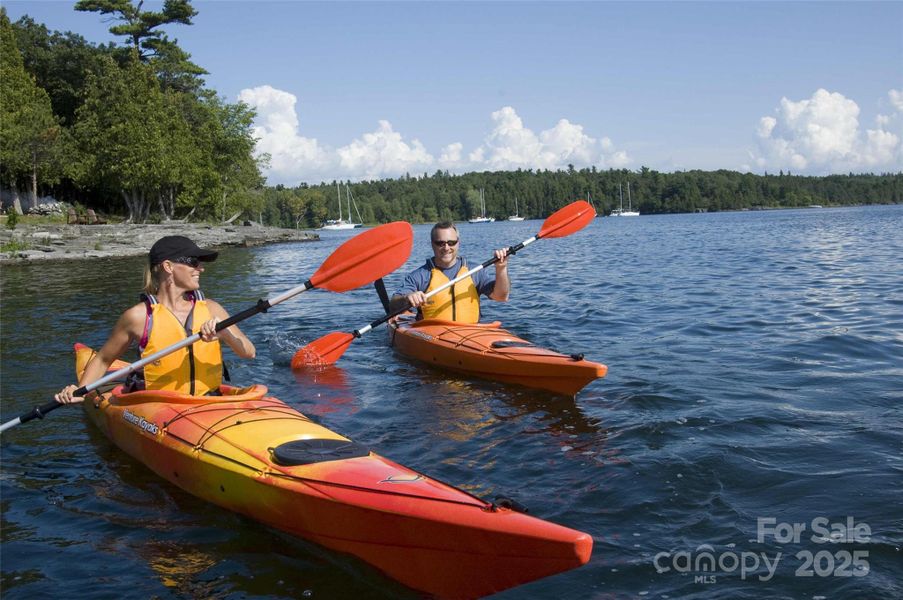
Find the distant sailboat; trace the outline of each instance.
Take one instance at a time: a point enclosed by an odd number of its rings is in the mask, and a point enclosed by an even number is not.
[[[487,218],[485,215],[485,210],[484,189],[480,188],[481,216],[469,219],[469,223],[473,224],[494,222],[495,218]]]
[[[518,202],[517,204],[517,198],[515,195],[515,214],[508,217],[509,222],[510,221],[523,221],[525,217],[519,216]]]
[[[629,181],[627,182],[628,197],[628,208],[626,211],[623,207],[623,196],[620,182],[619,185],[620,207],[612,210],[609,216],[614,216],[631,217],[640,216],[640,212],[632,210]]]
[[[353,200],[350,192],[350,188],[346,185],[346,195],[348,206],[348,219],[346,222],[342,217],[342,200],[338,183],[336,183],[339,212],[339,218],[336,220],[328,220],[320,229],[327,230],[347,230],[362,227],[362,223],[353,223],[351,215],[351,208]],[[361,221],[359,212],[358,217]],[[355,210],[357,211],[356,203]]]

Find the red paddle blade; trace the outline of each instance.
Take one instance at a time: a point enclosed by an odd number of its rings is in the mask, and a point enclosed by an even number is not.
[[[314,287],[335,292],[342,292],[357,288],[370,283],[396,270],[406,262],[411,252],[413,241],[413,231],[410,223],[399,221],[379,226],[365,231],[342,244],[333,252],[310,279]]]
[[[340,332],[333,332],[312,342],[295,353],[291,361],[291,369],[302,369],[306,367],[330,365],[335,363],[348,348],[355,338],[353,334]]]
[[[551,215],[545,220],[537,238],[555,238],[567,236],[580,230],[590,223],[596,216],[596,210],[585,200],[578,200],[560,209]]]

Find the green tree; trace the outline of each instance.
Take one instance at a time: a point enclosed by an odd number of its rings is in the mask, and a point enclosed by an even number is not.
[[[224,221],[232,211],[244,211],[253,217],[261,212],[260,196],[244,192],[262,187],[264,180],[260,170],[269,157],[265,155],[258,158],[253,157],[257,140],[251,134],[255,112],[245,103],[230,104],[210,93],[200,104],[200,119],[195,133],[207,160],[207,167],[210,178],[210,198],[215,200],[214,210]]]
[[[127,38],[127,51],[120,53],[121,62],[126,62],[131,52],[136,52],[141,60],[151,65],[157,74],[163,88],[186,92],[198,93],[204,85],[201,76],[208,72],[190,61],[190,55],[180,48],[176,40],[170,40],[161,27],[174,24],[193,25],[192,18],[198,14],[188,0],[164,0],[162,11],[143,11],[143,0],[134,3],[130,0],[79,0],[75,6],[76,11],[97,12],[103,15],[111,15],[116,24],[109,28],[110,33]]]
[[[24,181],[29,181],[31,206],[36,206],[39,180],[51,183],[58,181],[61,174],[60,160],[66,140],[66,135],[53,113],[49,97],[46,92],[35,84],[34,78],[25,71],[12,26],[4,9],[0,9],[0,79],[3,83],[3,93],[0,102],[0,181],[13,191],[15,212],[22,214],[21,202],[18,196],[19,185]]]
[[[147,61],[157,74],[162,88],[195,95],[201,94],[204,83],[202,77],[208,72],[190,60],[190,55],[181,49],[176,42],[158,45],[156,54]]]
[[[305,218],[308,227],[313,228],[319,227],[325,222],[327,215],[327,204],[326,197],[322,191],[314,189],[305,189],[300,192],[306,204]]]
[[[190,215],[198,205],[201,198],[210,191],[206,181],[210,178],[208,157],[189,121],[185,119],[185,104],[194,102],[192,97],[169,90],[164,90],[163,97],[165,112],[165,128],[163,132],[163,142],[167,151],[161,155],[161,181],[157,196],[161,219],[167,221],[174,218],[177,207],[190,207]]]
[[[100,57],[110,55],[110,48],[105,46],[98,47],[92,45],[81,36],[70,32],[63,33],[50,31],[42,24],[37,23],[27,16],[23,16],[13,26],[26,70],[35,77],[36,84],[49,94],[54,113],[65,127],[71,127],[75,120],[75,112],[81,101],[81,97],[88,74],[97,69]]]
[[[165,0],[162,12],[142,11],[143,0],[135,4],[129,0],[78,0],[75,5],[75,11],[98,12],[103,15],[112,15],[117,24],[108,29],[114,35],[127,37],[131,47],[143,59],[159,54],[160,48],[171,44],[164,32],[158,29],[161,26],[175,23],[192,25],[191,19],[197,15],[189,0]]]
[[[85,158],[81,179],[83,185],[100,187],[121,195],[126,205],[129,222],[144,222],[148,217],[152,200],[172,177],[172,165],[167,160],[170,148],[173,115],[153,73],[135,57],[124,69],[110,59],[105,60],[100,73],[89,78],[85,102],[77,111],[76,137]]]

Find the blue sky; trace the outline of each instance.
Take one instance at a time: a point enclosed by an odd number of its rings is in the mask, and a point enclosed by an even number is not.
[[[812,174],[903,171],[903,2],[631,2],[305,2],[195,1],[194,26],[171,26],[166,30],[209,74],[206,83],[230,101],[243,100],[256,108],[258,147],[272,155],[268,183],[313,183],[341,178],[354,180],[448,171],[583,167],[673,170],[724,169]],[[93,42],[115,41],[101,15],[74,11],[72,1],[4,1],[12,21],[26,13],[51,29],[77,32]]]

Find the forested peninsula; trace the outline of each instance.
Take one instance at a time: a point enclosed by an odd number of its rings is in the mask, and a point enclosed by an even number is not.
[[[78,0],[72,7],[113,22],[110,32],[119,41],[98,46],[71,32],[51,31],[26,16],[12,23],[0,7],[0,185],[7,214],[32,210],[40,197],[51,197],[75,207],[80,216],[89,208],[111,220],[155,224],[175,220],[216,223],[249,219],[268,226],[309,229],[338,216],[338,198],[351,199],[363,222],[463,220],[480,215],[481,192],[485,199],[487,217],[504,218],[517,212],[528,218],[542,218],[575,199],[589,199],[603,215],[618,206],[629,182],[632,206],[644,214],[870,204],[903,203],[903,173],[800,176],[782,172],[762,175],[724,170],[663,173],[643,167],[638,170],[582,168],[478,172],[456,175],[443,171],[372,181],[267,186],[264,175],[269,157],[257,153],[253,132],[254,110],[243,102],[230,103],[204,84],[205,71],[164,32],[169,25],[190,25],[197,12],[188,0],[166,0],[161,12],[144,11],[128,0]]]

